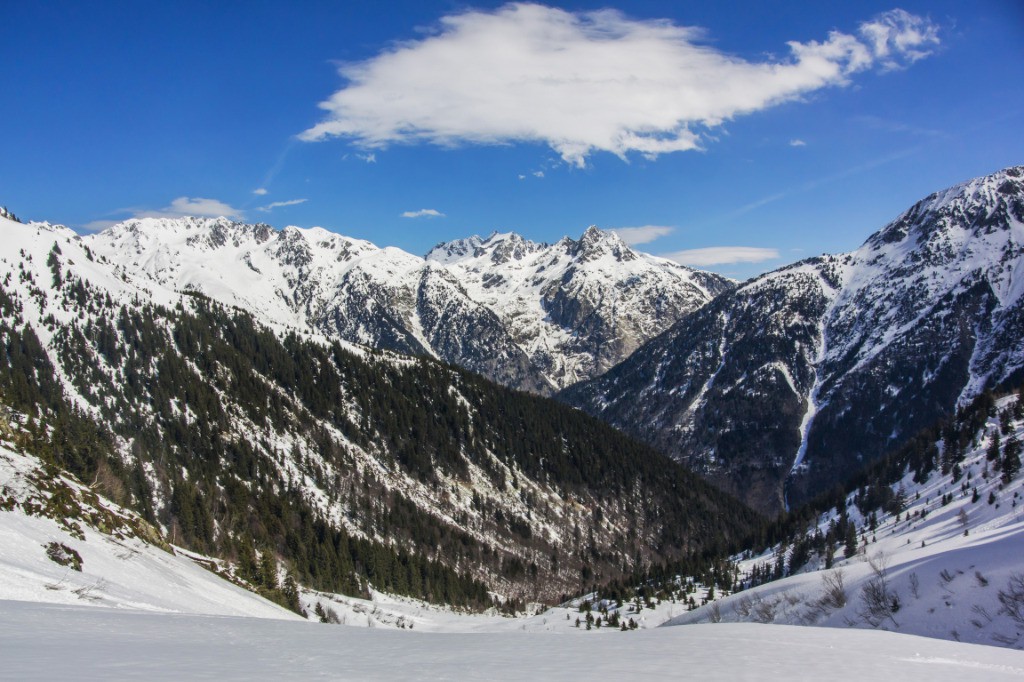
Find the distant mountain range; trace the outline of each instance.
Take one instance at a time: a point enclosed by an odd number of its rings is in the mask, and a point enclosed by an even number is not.
[[[685,317],[606,374],[566,389],[561,398],[648,442],[761,510],[776,511],[826,490],[901,443],[938,418],[951,413],[985,389],[1015,376],[1024,364],[1024,167],[1014,167],[929,195],[850,253],[808,259],[753,279]]]
[[[615,235],[590,227],[578,241],[566,238],[553,245],[532,243],[515,234],[476,237],[436,246],[425,259],[394,248],[382,248],[320,229],[274,228],[219,219],[134,219],[81,239],[122,277],[157,293],[196,292],[247,311],[266,324],[286,325],[329,338],[412,355],[425,355],[475,371],[502,384],[544,395],[605,371],[680,318],[732,286],[731,280],[633,251]]]

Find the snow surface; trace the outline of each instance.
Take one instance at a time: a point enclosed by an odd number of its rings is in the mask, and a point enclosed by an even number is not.
[[[1024,475],[1004,486],[985,455],[999,421],[993,417],[961,465],[963,473],[958,483],[937,470],[923,483],[915,483],[911,472],[892,488],[904,488],[909,504],[899,518],[882,514],[875,531],[865,530],[869,542],[858,555],[846,560],[839,554],[834,568],[843,574],[848,601],[844,608],[818,610],[814,603],[823,595],[823,561],[817,556],[799,574],[743,591],[668,620],[669,625],[700,623],[753,621],[822,626],[847,629],[873,627],[864,618],[863,587],[877,575],[871,563],[884,565],[890,592],[898,596],[900,607],[891,620],[883,620],[877,628],[943,639],[1024,648],[1024,624],[1015,622],[1003,611],[998,596],[1013,575],[1024,575]],[[748,573],[755,564],[774,564],[778,557],[778,546],[772,551],[740,562],[741,573]],[[849,517],[861,528],[866,522],[852,505]],[[825,533],[835,513],[821,517],[817,526]],[[1004,411],[1018,398],[1011,396],[998,401],[997,408]],[[1011,426],[1018,439],[1024,437],[1024,423],[1016,422]],[[943,506],[942,496],[951,495],[953,499]],[[978,490],[978,502],[972,502],[972,492]]]
[[[221,578],[193,562],[182,549],[173,554],[135,537],[120,537],[100,532],[84,523],[79,523],[83,537],[76,537],[55,520],[41,515],[27,515],[20,505],[11,511],[0,511],[0,599],[115,608],[166,613],[183,613],[294,619],[298,616]],[[29,478],[40,465],[39,460],[0,446],[0,497],[12,497],[20,502],[40,494]],[[81,572],[58,564],[48,558],[45,547],[51,542],[60,543],[78,552],[82,559]],[[71,478],[63,481],[78,491],[84,488]],[[125,513],[110,502],[102,502],[107,509]]]
[[[81,680],[134,679],[159,680],[204,679],[230,680],[327,678],[351,680],[404,679],[461,680],[548,680],[598,676],[603,679],[670,678],[776,680],[824,679],[833,680],[897,679],[908,681],[1018,680],[1024,677],[1024,652],[877,632],[741,624],[667,628],[651,631],[572,638],[524,633],[482,634],[438,634],[347,628],[256,619],[149,614],[0,601],[0,634],[4,659],[0,675],[9,679],[70,679]]]

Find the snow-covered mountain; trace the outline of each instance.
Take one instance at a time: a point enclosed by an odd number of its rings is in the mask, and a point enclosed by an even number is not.
[[[23,415],[28,446],[161,528],[172,543],[221,557],[242,557],[254,547],[279,558],[306,587],[359,594],[373,587],[453,604],[489,604],[488,589],[518,599],[556,598],[585,579],[610,579],[645,562],[663,561],[728,538],[736,540],[755,516],[689,473],[610,427],[552,400],[499,386],[471,373],[433,361],[343,343],[301,325],[305,303],[323,300],[337,285],[322,274],[346,263],[340,279],[355,274],[366,260],[385,262],[397,281],[408,263],[446,283],[447,269],[317,231],[283,231],[211,220],[124,225],[96,239],[46,224],[20,224],[0,218],[0,389],[0,403]],[[304,303],[288,316],[291,301],[271,287],[287,275]],[[382,292],[367,285],[371,307]],[[263,317],[279,319],[273,327],[259,324]],[[379,262],[373,276],[387,279]],[[324,243],[305,249],[313,236]],[[278,273],[263,280],[256,271]],[[260,317],[247,310],[262,304]]]
[[[1024,167],[1015,167],[941,191],[924,199],[850,253],[809,259],[758,277],[685,318],[602,377],[567,390],[565,399],[649,442],[765,510],[781,509],[787,488],[791,503],[825,490],[992,385],[1009,378],[1024,365]]]
[[[427,260],[448,266],[471,297],[496,312],[519,346],[554,385],[561,388],[598,375],[629,356],[638,347],[733,285],[730,280],[632,250],[614,233],[591,227],[577,241],[566,237],[553,245],[533,243],[514,233],[468,238],[438,245],[427,256]]]
[[[289,227],[279,231],[263,224],[244,224],[222,219],[149,219],[130,220],[83,239],[83,243],[113,266],[116,275],[149,290],[161,288],[171,292],[192,291],[249,312],[264,324],[285,325],[333,339],[415,355],[427,355],[470,369],[501,383],[536,392],[548,392],[551,388],[511,337],[493,311],[470,298],[449,271],[396,248],[382,248],[318,228],[305,229]]]
[[[533,244],[514,234],[462,240],[436,247],[426,259],[390,247],[382,248],[318,228],[274,228],[219,219],[144,219],[130,220],[81,240],[120,277],[148,290],[192,291],[250,312],[263,323],[290,326],[343,341],[415,355],[425,355],[475,371],[508,386],[544,394],[598,374],[624,358],[638,346],[731,285],[728,280],[633,251],[612,234],[591,227],[578,242],[567,238],[552,246]]]

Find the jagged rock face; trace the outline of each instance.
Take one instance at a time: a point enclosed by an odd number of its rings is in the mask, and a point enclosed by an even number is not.
[[[566,391],[565,399],[652,443],[763,510],[780,510],[788,493],[790,504],[819,493],[989,387],[1019,371],[1024,363],[1024,258],[1024,168],[1012,168],[929,196],[872,237],[857,252],[808,260],[757,278],[683,320],[604,376]]]
[[[266,225],[247,225],[223,219],[135,219],[85,239],[91,249],[116,265],[121,276],[175,291],[193,291],[249,311],[266,323],[286,326],[372,347],[432,357],[473,370],[508,386],[544,394],[605,371],[649,339],[732,284],[716,275],[694,271],[666,260],[635,253],[614,235],[592,228],[577,241],[565,239],[553,246],[536,244],[513,234],[460,240],[436,247],[426,259],[322,230],[289,227],[279,232]]]
[[[602,373],[630,355],[639,346],[732,286],[731,281],[719,276],[686,268],[670,261],[635,252],[613,234],[591,227],[578,240],[564,239],[553,245],[533,243],[515,234],[493,234],[485,239],[476,237],[438,245],[426,258],[443,265],[455,274],[474,300],[483,302],[498,315],[517,343],[553,386],[561,388]]]
[[[193,219],[167,220],[146,219],[130,221],[87,239],[90,248],[117,265],[118,271],[126,278],[151,282],[175,291],[194,291],[247,310],[266,323],[292,327],[359,344],[414,355],[426,355],[472,369],[504,384],[536,392],[550,392],[550,386],[490,309],[469,298],[456,279],[444,269],[398,249],[378,247],[317,228],[307,230],[291,227],[277,231],[265,225],[246,225],[222,219],[211,220]]]

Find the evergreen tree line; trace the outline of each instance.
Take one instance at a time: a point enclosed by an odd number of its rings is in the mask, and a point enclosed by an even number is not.
[[[292,333],[280,338],[240,311],[223,308],[198,295],[172,309],[142,304],[116,306],[108,295],[61,271],[59,249],[51,253],[60,306],[88,313],[65,325],[48,316],[64,371],[80,395],[100,413],[97,420],[72,409],[39,340],[19,316],[20,302],[0,289],[4,354],[0,375],[2,398],[14,408],[35,416],[36,451],[85,480],[98,480],[107,494],[169,529],[173,543],[237,560],[249,545],[283,559],[298,581],[318,589],[360,594],[370,582],[377,588],[453,604],[480,606],[489,602],[483,583],[450,567],[484,567],[514,583],[535,585],[542,570],[551,575],[582,566],[581,580],[612,576],[658,561],[733,544],[759,517],[655,452],[569,407],[493,385],[474,374],[425,360],[397,363],[381,355],[356,356],[337,344],[322,344]],[[518,494],[537,515],[544,512],[516,476],[538,479],[567,498],[596,503],[591,527],[577,532],[579,551],[560,554],[532,531],[532,519],[493,511],[490,500],[479,500],[489,526],[528,555],[491,548],[457,526],[439,521],[355,466],[354,454],[331,430],[441,492],[441,474],[467,479],[470,462],[487,472],[495,486]],[[355,523],[369,537],[385,538],[386,544],[355,537],[315,513],[300,479],[280,476],[280,464],[287,456],[334,499],[346,499]],[[605,526],[602,509],[629,509],[633,518],[622,549],[600,549],[593,536]],[[291,434],[315,445],[317,457],[276,451],[277,435]],[[133,457],[126,461],[115,453],[117,438],[130,443]],[[250,432],[238,433],[239,415],[256,427]]]
[[[846,557],[852,557],[858,550],[858,528],[849,518],[847,500],[851,499],[865,522],[862,533],[876,528],[880,514],[901,514],[909,504],[906,492],[898,485],[905,476],[912,473],[914,483],[921,483],[936,473],[950,478],[951,485],[960,485],[962,494],[968,494],[969,486],[962,476],[961,464],[991,418],[999,421],[986,452],[986,458],[994,474],[999,476],[1005,485],[1018,476],[1021,468],[1020,457],[1024,447],[1013,433],[1011,424],[1024,418],[1024,386],[1013,389],[1006,383],[983,392],[968,405],[918,433],[904,444],[863,468],[854,476],[805,504],[758,527],[744,543],[755,551],[781,544],[776,563],[756,568],[749,578],[747,586],[780,578],[798,570],[815,554],[824,558],[826,568],[830,568],[838,551]],[[838,514],[824,533],[817,528],[818,518],[834,509]],[[1002,411],[997,410],[996,400],[1013,392],[1018,399]],[[945,505],[954,498],[951,493],[940,501]],[[976,490],[972,501],[979,501]]]

